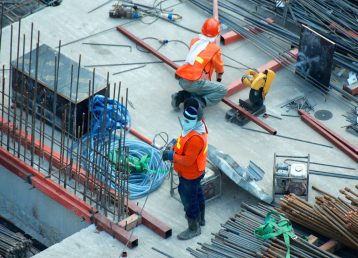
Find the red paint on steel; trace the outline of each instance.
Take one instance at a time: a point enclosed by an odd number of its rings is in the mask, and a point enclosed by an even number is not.
[[[331,135],[338,140],[343,144],[353,151],[354,153],[358,155],[358,147],[357,147],[342,137],[340,136],[321,122],[313,117],[309,114],[303,110],[300,110],[298,111],[301,116],[307,116],[311,121],[315,123],[324,130],[328,132]]]
[[[229,32],[224,33],[220,35],[221,41],[224,45],[228,45],[233,43],[244,39],[244,37],[237,33],[233,31],[229,31]]]
[[[159,59],[167,64],[176,70],[179,66],[169,59],[153,48],[142,40],[138,38],[133,34],[122,27],[118,25],[117,30],[123,34],[131,40],[135,42],[140,46],[150,52]]]
[[[178,66],[166,57],[153,48],[151,47],[133,34],[121,27],[117,27],[117,30],[125,35],[137,44],[144,48],[150,52],[155,56],[173,68],[177,70]],[[230,106],[232,108],[240,112],[241,113],[250,120],[254,122],[270,133],[276,135],[277,131],[250,113],[240,107],[227,98],[224,98],[222,101],[226,104]]]
[[[341,150],[357,162],[358,162],[358,156],[357,152],[355,152],[341,141],[319,125],[310,116],[303,114],[299,113],[301,114],[301,119],[313,129],[324,137]]]
[[[55,183],[50,179],[45,177],[44,175],[25,163],[21,160],[16,157],[2,148],[0,148],[0,163],[9,170],[21,178],[28,181],[32,185],[40,191],[70,210],[80,217],[91,223],[92,212],[95,212],[92,207],[87,204],[73,194],[67,191],[59,185]]]
[[[151,145],[153,144],[152,140],[140,133],[136,130],[132,128],[130,128],[129,131],[130,133],[139,139],[148,144]]]
[[[164,223],[154,217],[144,210],[142,212],[142,208],[132,202],[128,202],[128,207],[129,211],[133,214],[133,213],[140,214],[141,211],[142,213],[141,212],[142,220],[142,224],[146,225],[148,227],[161,236],[161,237],[166,238],[170,237],[172,234],[172,229],[169,227]]]
[[[94,215],[95,223],[95,224],[99,230],[103,230],[107,232],[109,234],[114,237],[121,242],[125,244],[130,248],[132,248],[138,246],[138,237],[131,235],[131,233],[127,231],[120,227],[116,224],[111,221],[106,217],[101,214],[98,213]]]
[[[244,39],[244,37],[238,33],[234,31],[231,31],[221,34],[221,40],[225,46],[230,44]],[[260,28],[252,28],[248,29],[251,33],[256,34],[263,32]],[[267,18],[266,20],[268,23],[272,23],[275,21],[271,18]]]
[[[241,107],[236,104],[228,98],[226,97],[224,97],[223,102],[232,108],[240,112],[240,114],[242,114],[244,115],[252,121],[270,133],[276,135],[277,133],[277,131],[273,128],[262,121],[255,116],[254,116],[250,113]]]
[[[147,212],[143,210],[142,219],[144,225],[150,228],[156,233],[161,236],[165,238],[171,236],[172,229],[165,224],[154,217]],[[41,147],[39,141],[35,141],[35,149],[37,154],[41,156],[44,155],[44,159],[50,160],[50,147],[46,145],[43,146],[44,148]],[[76,164],[73,164],[72,169],[73,176],[77,174],[81,184],[87,183],[86,176],[86,171],[82,169],[80,170],[76,169]],[[53,164],[56,168],[60,168],[67,163],[65,159],[62,165],[60,162],[60,153],[53,151],[53,159],[52,157]],[[3,131],[7,132],[9,127],[12,136],[13,129],[12,124],[7,122],[6,120],[2,120],[0,115],[0,122]],[[151,145],[152,141],[135,130],[130,128],[132,134],[142,140]],[[88,183],[91,189],[95,189],[96,187],[100,187],[101,183],[94,177],[91,177]],[[134,203],[129,201],[128,204],[128,208],[131,213],[137,213],[141,208]],[[31,136],[29,135],[25,139],[25,133],[21,131],[21,143],[30,146],[31,142]],[[20,132],[18,129],[16,132],[16,140]],[[115,196],[115,191],[111,189],[111,193]],[[112,230],[109,227],[108,230]],[[24,179],[27,177],[25,175]],[[104,231],[108,232],[107,230]],[[135,239],[132,240],[135,241]]]

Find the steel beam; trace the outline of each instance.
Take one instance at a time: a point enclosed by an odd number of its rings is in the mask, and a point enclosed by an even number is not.
[[[299,112],[301,116],[301,120],[302,120],[317,132],[327,139],[328,140],[333,144],[340,149],[358,163],[358,152],[354,150],[356,149],[356,147],[350,144],[344,139],[317,121],[305,112],[301,110],[299,110]]]
[[[171,67],[176,70],[179,66],[169,59],[153,48],[142,40],[138,38],[133,34],[127,30],[120,26],[119,25],[116,29],[127,37],[131,40],[133,41],[141,47],[148,51],[161,60],[167,64]]]
[[[245,39],[245,37],[238,33],[232,30],[230,31],[229,31],[220,35],[221,41],[224,45],[228,45],[241,40]],[[263,32],[260,28],[250,28],[247,30],[254,34],[257,34]],[[275,21],[271,18],[267,18],[266,20],[268,23],[272,23]]]

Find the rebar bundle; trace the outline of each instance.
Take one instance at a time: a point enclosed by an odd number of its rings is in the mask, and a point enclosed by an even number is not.
[[[352,219],[351,215],[357,214],[357,209],[341,199],[328,195],[316,197],[316,201],[314,205],[312,205],[296,196],[293,194],[285,196],[280,203],[281,207],[279,211],[285,214],[287,218],[297,223],[315,231],[327,237],[334,239],[347,246],[358,250],[358,235],[356,231],[352,229],[352,225],[355,230],[356,217]]]
[[[266,214],[274,209],[272,206],[262,204],[256,205],[251,205],[244,203],[242,203],[243,210],[227,221],[219,232],[214,234],[215,238],[211,240],[211,243],[199,243],[200,247],[195,250],[191,248],[186,249],[195,257],[201,258],[208,257],[219,258],[226,257],[231,258],[244,257],[246,258],[251,257],[282,258],[286,257],[287,248],[285,242],[282,237],[278,237],[264,241],[257,238],[254,233],[257,228],[264,223]],[[336,256],[320,249],[316,246],[309,243],[298,236],[290,239],[290,257],[295,258],[316,258],[323,257],[328,258]]]
[[[32,246],[32,241],[24,237],[22,234],[13,232],[4,226],[0,224],[0,257],[11,258],[25,258],[30,256],[28,255],[31,250]]]

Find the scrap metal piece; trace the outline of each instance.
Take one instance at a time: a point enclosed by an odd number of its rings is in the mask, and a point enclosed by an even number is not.
[[[230,178],[234,182],[240,187],[259,199],[267,203],[271,203],[273,201],[272,196],[265,192],[256,184],[256,182],[251,179],[249,174],[246,169],[240,166],[231,156],[220,151],[213,146],[209,144],[208,153],[208,158],[212,164],[218,168]]]

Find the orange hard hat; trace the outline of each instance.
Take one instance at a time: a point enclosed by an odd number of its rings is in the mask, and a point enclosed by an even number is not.
[[[208,18],[204,23],[201,30],[202,34],[208,37],[215,37],[219,34],[220,30],[220,24],[218,20],[214,18]]]

